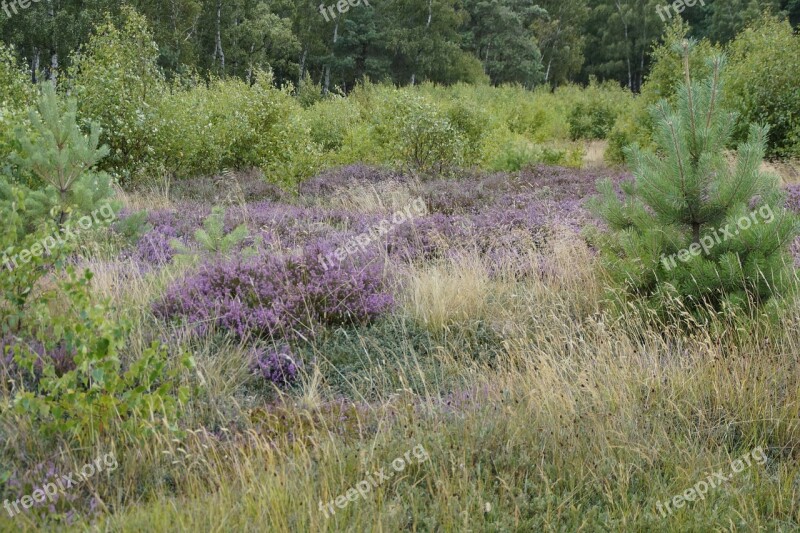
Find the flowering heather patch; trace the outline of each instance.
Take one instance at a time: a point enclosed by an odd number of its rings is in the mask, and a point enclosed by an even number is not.
[[[175,250],[171,246],[170,241],[178,236],[171,231],[162,232],[154,229],[143,235],[139,240],[136,246],[135,258],[147,264],[156,265],[161,265],[169,263],[173,258],[175,254]]]
[[[595,193],[594,182],[598,176],[590,172],[554,167],[537,167],[515,174],[493,174],[467,173],[458,180],[435,180],[419,184],[393,171],[361,165],[352,165],[328,171],[301,185],[302,195],[325,196],[353,184],[364,183],[376,184],[383,180],[409,183],[411,193],[422,196],[431,215],[416,217],[411,223],[399,225],[373,245],[376,251],[385,250],[389,256],[407,260],[421,260],[444,256],[453,248],[475,247],[490,256],[518,256],[517,252],[509,255],[509,247],[519,251],[544,242],[550,229],[556,226],[569,228],[578,233],[583,225],[595,222],[584,207],[584,201]],[[305,247],[315,242],[340,243],[370,229],[382,219],[382,213],[366,213],[338,208],[295,205],[266,200],[242,204],[233,204],[226,211],[225,228],[228,232],[244,223],[252,236],[240,245],[249,247],[257,236],[267,249],[290,250]],[[167,264],[175,254],[169,241],[176,238],[191,247],[194,234],[210,211],[209,207],[198,202],[182,201],[173,209],[152,211],[147,217],[154,229],[141,237],[134,253],[136,259],[155,265]],[[621,174],[614,179],[626,177]]]
[[[508,181],[508,175],[494,175],[484,180],[468,178],[462,181],[456,181],[443,179],[430,182],[424,184],[422,193],[429,211],[433,213],[440,213],[448,215],[455,214],[474,214],[497,200],[497,195],[507,188],[507,184],[497,182]]]
[[[253,353],[252,363],[252,367],[255,373],[267,381],[282,387],[289,385],[297,379],[299,370],[303,363],[291,352],[291,350],[288,345],[283,344],[279,348],[261,349],[255,349]]]
[[[304,245],[316,239],[330,239],[350,227],[355,227],[364,216],[356,213],[318,208],[294,206],[263,201],[241,207],[232,207],[226,214],[225,228],[228,232],[243,222],[253,235],[260,234],[265,242],[274,242],[290,248]]]
[[[132,253],[126,252],[126,256],[130,256],[143,264],[156,265],[168,264],[176,254],[170,243],[173,238],[186,243],[190,242],[195,230],[202,226],[202,222],[210,212],[210,208],[195,202],[181,202],[173,209],[163,209],[148,211],[146,222],[152,226],[150,230],[140,236],[134,247]],[[121,222],[131,215],[127,212],[122,212],[119,217]]]
[[[541,193],[546,190],[546,198],[557,201],[586,199],[596,194],[596,182],[602,178],[610,178],[614,183],[631,178],[631,174],[624,172],[620,172],[610,175],[605,171],[602,175],[598,175],[596,170],[578,170],[551,166],[539,165],[520,172],[519,183],[519,190],[535,191]]]
[[[800,184],[793,184],[785,186],[786,194],[786,207],[796,213],[800,213]]]
[[[383,262],[359,256],[360,262],[350,261],[325,269],[319,259],[332,251],[331,245],[323,242],[309,245],[296,255],[279,255],[267,253],[248,259],[238,257],[230,261],[207,263],[195,274],[188,277],[169,289],[163,299],[154,308],[156,315],[165,319],[183,318],[201,334],[216,326],[243,339],[252,335],[270,338],[290,337],[299,333],[313,333],[318,325],[335,326],[369,322],[392,307],[393,299],[386,287]]]

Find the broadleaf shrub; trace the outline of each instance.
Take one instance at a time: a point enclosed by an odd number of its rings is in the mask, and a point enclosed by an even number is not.
[[[460,165],[463,161],[466,141],[450,121],[442,109],[422,96],[399,92],[375,117],[372,124],[372,131],[392,159],[396,162],[423,172],[441,172]]]
[[[186,401],[187,390],[177,386],[180,368],[168,365],[166,349],[157,343],[145,348],[141,356],[124,369],[120,357],[130,327],[123,321],[114,319],[106,303],[93,303],[89,289],[90,274],[87,270],[81,278],[70,269],[66,280],[60,284],[58,294],[67,299],[67,312],[52,314],[46,304],[53,301],[56,293],[52,291],[40,298],[31,322],[26,329],[29,336],[10,346],[17,367],[39,377],[34,388],[17,390],[14,399],[15,411],[26,418],[45,439],[67,439],[86,446],[94,445],[112,432],[135,440],[161,428],[161,420],[175,431],[180,401]],[[49,357],[43,357],[31,348],[32,344],[26,338],[36,339],[44,348]],[[71,360],[57,368],[60,359],[53,357],[55,353],[68,354]],[[181,360],[186,367],[192,367],[192,360],[184,355]]]
[[[800,156],[800,56],[800,35],[795,32],[788,21],[766,18],[745,29],[730,45],[731,64],[726,74],[726,88],[723,101],[738,112],[740,116],[735,132],[735,138],[741,140],[747,137],[749,123],[769,124],[768,143],[768,155],[787,156]]]
[[[163,76],[157,64],[159,53],[146,19],[128,6],[123,6],[123,21],[119,29],[112,21],[110,15],[98,26],[86,45],[77,53],[70,71],[71,91],[79,103],[80,116],[85,122],[96,121],[103,129],[102,142],[110,147],[110,155],[102,164],[102,168],[128,176],[151,157],[157,131],[155,117],[159,101],[165,89]]]

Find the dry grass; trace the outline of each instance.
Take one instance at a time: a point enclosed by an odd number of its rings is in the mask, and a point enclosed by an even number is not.
[[[328,206],[354,212],[371,213],[383,213],[401,210],[412,204],[419,197],[413,192],[418,186],[396,182],[391,180],[387,180],[378,184],[364,185],[354,185],[346,190],[338,190],[325,202]]]
[[[597,141],[587,141],[583,163],[583,168],[592,169],[605,167],[607,163],[605,160],[605,153],[608,147],[608,141],[604,140]]]

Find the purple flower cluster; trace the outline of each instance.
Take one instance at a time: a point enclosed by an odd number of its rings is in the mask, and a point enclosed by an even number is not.
[[[277,348],[265,349],[254,349],[251,363],[254,373],[266,380],[279,386],[284,387],[292,383],[297,379],[299,370],[302,366],[302,362],[293,355],[289,346],[284,344]]]
[[[465,173],[456,180],[439,179],[422,183],[393,171],[358,164],[327,171],[301,185],[301,199],[321,197],[355,184],[375,184],[387,180],[404,183],[422,197],[430,214],[393,226],[391,231],[381,233],[368,247],[330,269],[323,260],[341,244],[377,225],[387,214],[361,213],[309,205],[278,203],[272,198],[229,207],[224,224],[227,232],[244,223],[252,237],[241,246],[250,245],[256,237],[263,245],[255,257],[246,258],[237,253],[229,260],[210,259],[200,270],[174,285],[154,307],[159,318],[185,320],[200,332],[219,328],[240,337],[289,338],[299,334],[313,333],[317,327],[369,322],[393,306],[385,279],[386,259],[393,261],[420,261],[475,252],[490,260],[497,270],[521,275],[538,275],[541,265],[531,264],[528,250],[546,243],[556,227],[578,231],[593,220],[584,206],[585,200],[596,192],[595,181],[605,175],[556,167],[537,166],[515,174]],[[175,209],[150,212],[149,221],[153,228],[136,246],[140,259],[158,265],[169,261],[174,253],[169,243],[173,238],[191,244],[195,230],[200,227],[211,208],[195,202],[181,202]],[[611,177],[617,181],[627,178],[622,174]]]
[[[164,319],[183,318],[201,333],[217,327],[244,339],[252,335],[273,339],[314,332],[318,325],[334,326],[369,322],[392,307],[393,299],[386,286],[383,262],[374,257],[370,259],[360,256],[361,261],[346,261],[326,270],[321,258],[332,251],[331,245],[322,242],[307,246],[298,254],[281,255],[266,253],[247,259],[236,257],[231,261],[206,263],[200,270],[169,289],[163,299],[154,306],[155,314]]]
[[[148,211],[146,221],[152,228],[138,239],[133,252],[126,252],[125,256],[147,265],[163,265],[169,263],[174,256],[175,252],[170,243],[173,238],[185,243],[189,242],[196,229],[202,226],[202,222],[210,212],[210,208],[195,202],[184,202],[178,204],[175,209],[163,209]],[[123,221],[132,214],[123,209],[119,216],[120,221]]]
[[[790,184],[785,187],[786,195],[786,208],[796,213],[800,213],[800,184]]]

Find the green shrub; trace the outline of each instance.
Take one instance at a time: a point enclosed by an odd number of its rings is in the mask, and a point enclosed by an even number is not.
[[[765,124],[770,126],[768,138],[768,154],[780,156],[800,156],[800,64],[800,35],[796,34],[788,21],[771,18],[766,18],[741,32],[729,46],[731,62],[726,74],[725,104],[737,110],[740,115],[734,138],[740,140],[746,138],[749,123]]]
[[[296,96],[300,104],[305,108],[309,108],[323,100],[322,89],[321,84],[313,82],[310,73],[306,72],[296,92]]]
[[[570,138],[574,141],[580,139],[593,140],[606,139],[612,128],[617,118],[630,104],[632,97],[630,93],[612,84],[598,85],[593,79],[587,88],[579,93],[577,100],[568,115],[567,120],[569,124]]]
[[[203,227],[197,229],[194,233],[194,238],[201,253],[228,256],[249,237],[249,230],[245,224],[241,224],[229,232],[225,233],[225,208],[218,206],[214,206],[211,213],[203,222]],[[170,244],[178,253],[191,259],[195,257],[195,251],[190,248],[177,239],[171,239]],[[244,252],[245,256],[255,253],[254,249]]]
[[[438,106],[422,96],[399,90],[394,96],[372,120],[372,133],[394,162],[424,172],[432,171],[440,172],[463,163],[465,144],[465,140]]]
[[[145,161],[151,158],[156,132],[155,112],[164,89],[163,78],[157,64],[159,53],[145,18],[130,7],[123,6],[124,23],[118,29],[108,16],[103,24],[98,26],[86,45],[76,56],[70,71],[73,95],[78,99],[80,116],[85,122],[97,120],[103,128],[102,142],[108,145],[111,151],[109,156],[103,163],[102,168],[129,176]]]
[[[457,101],[447,109],[447,119],[454,126],[460,137],[464,139],[463,154],[465,165],[472,165],[477,163],[480,157],[482,143],[487,132],[488,116],[481,110],[467,105],[461,101]]]
[[[91,134],[86,136],[79,130],[76,119],[76,103],[72,99],[63,107],[52,85],[45,81],[36,110],[30,112],[31,131],[17,129],[21,153],[13,153],[11,159],[38,179],[38,189],[34,190],[0,176],[0,211],[4,222],[0,240],[4,253],[4,262],[9,271],[2,278],[2,291],[6,301],[13,305],[3,308],[0,324],[5,332],[16,330],[25,319],[26,305],[38,279],[47,273],[47,265],[57,264],[71,250],[75,243],[73,239],[61,239],[59,234],[69,229],[70,221],[90,214],[97,220],[96,213],[109,208],[112,191],[108,175],[94,172],[91,168],[109,152],[105,146],[97,148],[100,131],[96,124],[91,124]],[[29,261],[16,261],[16,255],[28,250]]]
[[[682,58],[680,52],[682,44],[689,31],[689,24],[679,17],[667,28],[662,43],[654,46],[651,57],[652,66],[641,91],[641,98],[646,108],[665,98],[672,104],[676,101],[678,88],[684,80]],[[691,50],[689,59],[691,72],[699,79],[707,77],[710,72],[708,60],[720,52],[719,47],[713,45],[707,40],[703,39],[694,45]]]
[[[578,104],[570,113],[568,119],[570,126],[570,136],[572,140],[584,139],[588,140],[605,139],[610,131],[616,118],[614,110],[609,106],[601,102],[596,101],[589,104]]]
[[[18,136],[15,130],[20,127],[27,128],[28,109],[35,103],[35,91],[26,74],[15,58],[13,49],[0,42],[0,158],[3,162],[0,171],[10,175],[18,170],[11,164],[8,158],[12,152],[19,150]]]
[[[360,120],[359,109],[353,100],[339,96],[332,96],[316,103],[304,111],[303,115],[306,123],[310,129],[311,140],[318,144],[323,151],[335,151],[340,150],[349,131],[356,126]]]
[[[493,171],[516,172],[527,166],[532,165],[542,160],[543,154],[542,148],[521,136],[511,136],[508,141],[499,146],[495,149],[489,149],[493,152],[491,158],[487,165],[488,169]]]
[[[40,187],[35,191],[0,176],[0,213],[4,221],[0,242],[4,249],[4,272],[0,279],[0,289],[4,302],[0,309],[4,360],[11,355],[18,374],[13,382],[14,409],[46,442],[65,441],[82,446],[93,446],[115,427],[134,438],[162,422],[174,425],[177,404],[186,392],[180,391],[176,397],[172,370],[166,371],[166,353],[156,345],[147,348],[136,362],[123,369],[119,354],[126,341],[127,325],[115,319],[107,304],[94,302],[90,293],[91,272],[78,276],[70,265],[66,270],[66,279],[58,278],[67,257],[76,248],[69,224],[90,211],[97,222],[96,213],[109,209],[111,192],[109,176],[91,170],[109,151],[105,146],[98,148],[100,128],[92,123],[88,137],[78,129],[74,99],[62,106],[52,84],[45,82],[37,108],[30,115],[31,131],[18,130],[20,153],[12,154],[16,163],[36,176]],[[41,283],[43,277],[55,272],[55,282]]]
[[[604,156],[606,162],[613,164],[621,164],[625,162],[625,155],[624,151],[626,147],[635,143],[644,148],[649,147],[652,142],[651,138],[653,126],[651,115],[647,112],[647,108],[642,97],[637,97],[631,103],[617,118],[607,137],[608,141],[608,146]]]
[[[506,104],[510,107],[507,122],[510,131],[526,136],[532,139],[536,137],[552,119],[553,109],[546,103],[553,104],[549,93],[539,92],[532,96],[527,90],[525,94],[519,94],[515,91],[507,95],[514,98]]]
[[[300,178],[310,175],[316,168],[317,151],[314,146],[308,126],[302,122],[299,105],[292,97],[289,90],[279,90],[273,86],[271,72],[256,72],[256,82],[252,86],[241,80],[212,80],[207,84],[199,82],[187,89],[176,83],[172,90],[160,101],[158,111],[158,124],[153,161],[166,172],[180,178],[217,173],[226,169],[261,168],[270,180],[292,185]]]
[[[153,431],[161,431],[164,426],[177,431],[176,422],[179,404],[188,399],[188,389],[178,386],[179,368],[167,366],[167,351],[157,344],[149,345],[137,360],[124,369],[120,357],[130,326],[123,320],[115,319],[106,303],[93,303],[89,288],[91,273],[87,270],[83,277],[77,277],[70,267],[67,280],[59,283],[57,291],[46,291],[40,294],[24,339],[34,338],[41,342],[47,355],[59,352],[72,359],[73,370],[57,373],[51,357],[41,357],[23,342],[13,346],[15,363],[31,376],[39,375],[34,390],[18,389],[14,398],[14,410],[23,416],[42,437],[52,442],[66,440],[72,444],[90,447],[113,434],[134,440],[141,438]],[[67,310],[57,314],[51,313],[49,304],[56,300]],[[194,362],[186,355],[181,360],[184,366],[191,368]]]
[[[635,143],[644,148],[651,146],[654,123],[648,109],[662,99],[674,104],[677,98],[678,88],[684,80],[682,61],[680,49],[690,29],[687,22],[677,17],[672,24],[668,26],[661,42],[653,47],[652,56],[652,66],[644,84],[640,95],[623,110],[617,118],[608,136],[609,146],[604,158],[610,163],[620,164],[625,162],[624,149],[629,145]],[[691,47],[689,58],[690,68],[696,78],[706,78],[710,72],[709,60],[721,50],[704,38]]]

